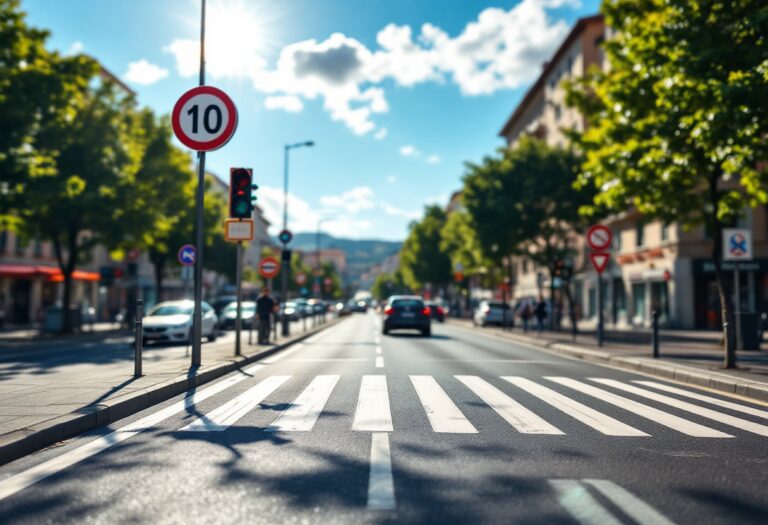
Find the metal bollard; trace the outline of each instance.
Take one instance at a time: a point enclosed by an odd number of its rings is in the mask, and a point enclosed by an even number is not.
[[[652,325],[651,342],[652,346],[653,358],[659,358],[659,320],[660,312],[657,310],[652,310]]]
[[[137,378],[142,376],[142,363],[143,341],[143,300],[137,300],[136,303],[135,328],[135,342],[134,346],[135,351],[134,360],[134,377]]]

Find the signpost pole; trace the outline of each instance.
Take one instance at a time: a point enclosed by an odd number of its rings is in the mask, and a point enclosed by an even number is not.
[[[195,224],[195,237],[196,253],[194,279],[194,296],[193,329],[191,359],[191,366],[196,367],[201,365],[202,311],[202,289],[204,228],[203,215],[204,203],[205,151],[199,151],[198,156],[198,183],[196,195]],[[205,82],[205,14],[206,0],[201,0],[200,64],[199,73],[199,85],[203,86]]]
[[[602,274],[598,273],[597,279],[598,287],[597,294],[598,292],[598,315],[597,338],[597,343],[598,347],[602,347],[604,339],[604,315],[603,308],[604,310],[603,301],[603,283]]]
[[[736,347],[737,350],[742,348],[741,333],[741,317],[740,312],[741,308],[740,285],[740,278],[739,274],[738,261],[734,261],[734,315],[735,325]]]
[[[237,242],[236,267],[236,283],[237,305],[236,312],[235,335],[235,356],[241,356],[241,336],[242,314],[242,265],[243,251],[242,242]]]

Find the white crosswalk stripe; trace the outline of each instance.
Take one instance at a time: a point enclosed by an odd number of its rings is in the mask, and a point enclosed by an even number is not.
[[[209,414],[199,418],[188,425],[180,429],[180,431],[224,431],[252,410],[270,394],[288,380],[292,376],[271,376],[250,389],[214,410]]]
[[[312,430],[326,403],[338,381],[340,376],[336,375],[320,375],[315,378],[298,397],[294,400],[286,411],[267,427],[266,431],[308,431]]]
[[[707,427],[629,399],[573,379],[564,377],[546,377],[546,379],[573,389],[624,409],[668,427],[679,432],[695,437],[718,438],[731,438],[732,436],[723,432]]]
[[[668,385],[652,381],[646,381],[636,380],[632,382],[645,386],[657,389],[709,403],[740,412],[763,418],[768,419],[768,411],[758,409],[748,406],[743,405],[704,395]]]
[[[503,418],[521,433],[531,434],[563,435],[561,431],[492,385],[477,376],[471,376],[457,375],[456,378],[463,383]]]
[[[352,429],[356,431],[385,432],[393,431],[392,419],[390,407],[386,376],[382,375],[363,375],[356,409]]]
[[[768,426],[749,421],[727,414],[722,413],[703,407],[631,385],[626,384],[612,379],[590,378],[590,380],[609,386],[677,408],[724,424],[763,436],[768,436]]]
[[[434,431],[440,433],[477,433],[476,429],[466,418],[432,376],[415,376],[409,376]]]
[[[525,378],[505,376],[503,379],[533,395],[587,425],[604,434],[614,436],[648,436],[648,434],[604,414],[555,391]]]

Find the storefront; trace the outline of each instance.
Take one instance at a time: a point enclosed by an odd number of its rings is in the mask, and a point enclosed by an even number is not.
[[[736,311],[753,312],[764,312],[768,304],[768,259],[756,259],[752,261],[742,261],[738,262],[722,261],[726,293],[733,294],[737,268],[739,276],[740,304],[736,307]],[[693,259],[695,325],[696,329],[720,329],[722,324],[720,301],[715,275],[715,265],[711,259]]]

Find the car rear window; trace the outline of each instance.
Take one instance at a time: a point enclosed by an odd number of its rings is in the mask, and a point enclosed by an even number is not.
[[[401,300],[396,300],[392,302],[392,307],[397,308],[412,308],[416,309],[423,308],[423,304],[421,301],[417,300],[403,299],[399,299]]]

